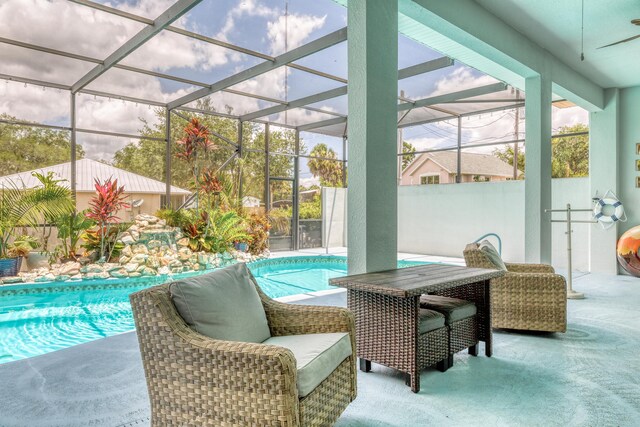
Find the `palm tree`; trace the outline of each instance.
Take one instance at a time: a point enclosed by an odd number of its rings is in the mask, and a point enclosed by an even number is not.
[[[9,258],[11,246],[9,241],[17,227],[30,226],[42,218],[54,218],[69,212],[74,209],[74,203],[69,190],[59,185],[48,185],[32,188],[21,188],[11,181],[8,186],[4,185],[0,189],[0,258]]]

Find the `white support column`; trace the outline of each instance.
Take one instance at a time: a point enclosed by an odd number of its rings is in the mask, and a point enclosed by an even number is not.
[[[397,155],[396,151],[397,125],[397,84],[398,6],[396,0],[350,0],[348,6],[348,38],[349,124],[348,128],[349,150],[348,231],[348,270],[350,274],[384,270],[397,267]]]
[[[543,75],[526,78],[525,85],[526,136],[525,159],[525,258],[527,262],[536,263],[540,262],[551,263],[551,224],[543,209],[551,209],[551,118],[552,84],[549,75]]]
[[[606,89],[605,94],[605,108],[601,111],[590,113],[589,158],[589,171],[591,195],[602,197],[609,189],[618,194],[618,183],[619,111],[619,89]],[[591,226],[590,231],[590,245],[589,252],[591,272],[617,274],[617,265],[615,252],[617,237],[617,224],[610,229],[604,230],[599,226]]]

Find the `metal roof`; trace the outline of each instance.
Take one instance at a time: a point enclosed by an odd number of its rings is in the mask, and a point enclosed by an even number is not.
[[[95,192],[94,179],[103,181],[109,178],[117,179],[119,185],[123,185],[126,193],[158,194],[162,195],[166,193],[166,186],[164,182],[149,178],[97,161],[85,158],[76,161],[76,192]],[[52,172],[57,178],[67,180],[60,184],[70,188],[71,163],[69,162],[52,166],[0,177],[0,186],[8,187],[13,185],[24,188],[32,188],[38,186],[39,182],[31,173],[36,172],[45,174]],[[177,187],[171,186],[171,195],[191,195],[190,191]]]
[[[461,152],[461,173],[468,175],[484,175],[508,177],[513,177],[513,166],[490,154],[470,153]],[[456,173],[457,169],[457,152],[441,151],[440,152],[424,153],[418,156],[405,170],[403,174],[413,175],[427,160],[431,160],[439,165],[449,173]]]

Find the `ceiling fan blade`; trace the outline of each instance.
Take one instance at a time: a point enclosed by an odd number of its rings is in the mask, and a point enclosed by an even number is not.
[[[640,35],[635,35],[637,36],[630,37],[626,39],[621,40],[617,42],[613,43],[603,46],[596,48],[599,49],[600,49],[616,45],[630,41],[640,38]]]

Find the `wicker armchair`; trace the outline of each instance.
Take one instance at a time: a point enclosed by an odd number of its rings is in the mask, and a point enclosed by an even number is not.
[[[523,264],[505,263],[508,271],[503,277],[491,280],[492,323],[492,327],[497,328],[557,332],[566,332],[566,308],[567,304],[566,281],[561,275],[556,274],[552,266],[540,264]],[[467,267],[496,269],[482,250],[468,248],[463,252]]]
[[[347,309],[331,307],[292,305],[274,301],[258,289],[266,314],[272,336],[341,332],[350,333],[353,352],[326,379],[304,398],[299,399],[296,384],[296,362],[291,351],[282,347],[271,345],[215,340],[199,334],[187,326],[173,305],[167,284],[136,292],[130,296],[150,399],[153,426],[321,426],[332,425],[356,395],[355,346],[354,317]]]

